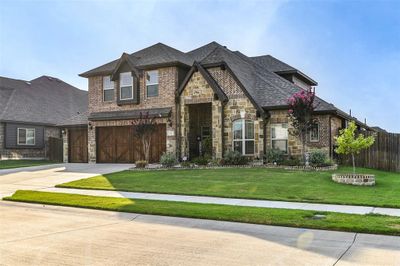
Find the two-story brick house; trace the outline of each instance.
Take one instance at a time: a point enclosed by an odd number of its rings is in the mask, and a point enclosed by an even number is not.
[[[232,50],[213,42],[186,53],[159,43],[129,55],[125,53],[116,60],[79,75],[89,79],[89,105],[88,112],[65,122],[65,161],[114,162],[128,163],[140,159],[140,145],[131,124],[143,114],[147,113],[158,121],[157,131],[153,134],[150,161],[157,162],[163,152],[174,152],[178,158],[199,156],[201,147],[200,142],[207,138],[211,138],[213,158],[221,158],[228,150],[236,150],[247,156],[262,158],[267,149],[275,148],[282,149],[290,155],[300,155],[301,147],[299,141],[287,132],[291,126],[287,114],[287,99],[295,92],[316,86],[317,82],[298,70],[269,55],[253,57],[249,57],[237,51]],[[333,151],[333,138],[351,117],[320,98],[316,97],[315,105],[317,124],[309,133],[309,148],[323,148],[331,155]]]

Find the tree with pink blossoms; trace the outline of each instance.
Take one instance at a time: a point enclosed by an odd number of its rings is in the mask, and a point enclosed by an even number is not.
[[[306,148],[307,144],[307,134],[308,130],[312,127],[315,122],[312,117],[314,110],[314,103],[315,93],[310,90],[302,90],[295,93],[288,99],[289,110],[288,111],[293,127],[289,132],[290,134],[295,136],[299,138],[302,144],[303,160],[307,164]]]

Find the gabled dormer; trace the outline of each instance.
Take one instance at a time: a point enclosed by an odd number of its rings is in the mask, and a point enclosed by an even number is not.
[[[117,97],[116,101],[118,105],[129,104],[140,104],[140,88],[139,83],[142,72],[136,68],[135,64],[132,58],[127,53],[123,53],[112,73],[110,77],[110,82],[114,82],[118,85],[116,86],[109,85],[117,89],[116,97]],[[105,83],[103,83],[104,95],[106,95],[106,89],[108,88],[104,87]]]

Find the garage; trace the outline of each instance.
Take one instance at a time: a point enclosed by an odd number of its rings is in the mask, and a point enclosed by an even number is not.
[[[117,126],[113,127],[96,127],[97,159],[97,163],[132,163],[143,158],[142,146],[139,140],[135,135],[133,126]],[[158,124],[155,132],[153,132],[150,149],[150,163],[154,163],[159,162],[161,156],[166,150],[166,124]]]
[[[69,159],[68,161],[72,163],[87,163],[88,161],[88,135],[87,128],[77,128],[75,129],[69,129],[68,132],[68,155]]]

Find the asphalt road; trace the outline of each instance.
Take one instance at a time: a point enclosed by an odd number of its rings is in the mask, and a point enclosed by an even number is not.
[[[400,237],[395,237],[281,227],[192,219],[143,215],[62,207],[6,202],[0,201],[0,265],[400,265]]]

